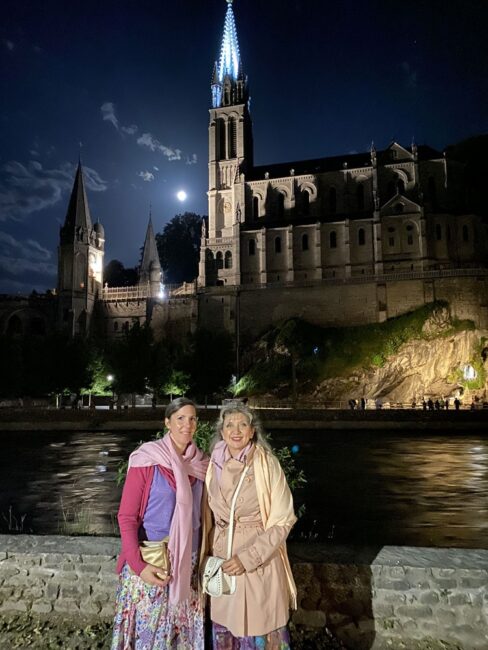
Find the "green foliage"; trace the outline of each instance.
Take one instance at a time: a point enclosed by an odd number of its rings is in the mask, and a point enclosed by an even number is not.
[[[211,331],[201,328],[195,334],[192,341],[191,367],[192,387],[195,394],[203,397],[217,393],[228,386],[234,367],[234,349],[232,337],[227,332]]]
[[[283,447],[273,450],[280,463],[286,476],[288,484],[292,493],[303,487],[307,481],[304,471],[297,468],[295,459],[289,447]]]
[[[173,369],[170,374],[167,382],[163,385],[162,389],[165,394],[170,395],[170,398],[177,397],[185,394],[190,389],[190,375],[181,370]]]
[[[151,348],[153,341],[152,331],[146,324],[142,326],[136,321],[127,333],[121,338],[113,342],[107,349],[108,364],[114,376],[113,387],[116,393],[145,393],[147,389],[147,378],[151,362]]]
[[[318,381],[335,377],[346,377],[356,368],[382,367],[391,356],[397,353],[400,347],[408,341],[416,339],[427,339],[432,336],[451,335],[456,332],[475,328],[472,321],[452,321],[449,327],[428,334],[423,329],[426,322],[435,312],[448,306],[446,302],[438,301],[384,322],[345,328],[321,328],[297,319],[288,320],[265,334],[260,341],[261,358],[253,360],[252,365],[235,387],[235,396],[253,395],[290,388],[290,357],[294,365],[298,384],[313,380]],[[288,356],[288,361],[283,360]]]
[[[194,437],[195,444],[204,452],[208,454],[210,453],[210,443],[214,433],[214,426],[209,422],[205,422],[199,421],[198,425],[197,430]]]
[[[484,388],[486,381],[486,372],[483,360],[483,351],[485,348],[486,340],[483,336],[474,348],[472,357],[469,362],[476,372],[476,378],[472,380],[466,380],[464,377],[463,369],[457,369],[455,380],[466,389],[475,390],[480,390]]]

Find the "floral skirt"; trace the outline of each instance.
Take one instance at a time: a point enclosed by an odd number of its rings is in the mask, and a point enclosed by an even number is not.
[[[213,650],[290,650],[290,638],[288,628],[285,626],[261,636],[234,637],[230,631],[223,626],[213,622],[212,627]]]
[[[172,606],[169,601],[169,587],[150,586],[142,581],[138,576],[131,572],[126,563],[122,569],[116,596],[116,605],[111,650],[204,650],[204,614],[202,602],[198,592],[196,566],[196,554],[192,557],[194,569],[189,599]]]

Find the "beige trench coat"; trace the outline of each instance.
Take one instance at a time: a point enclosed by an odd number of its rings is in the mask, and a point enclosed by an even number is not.
[[[283,472],[276,458],[258,444],[249,460],[250,467],[240,491],[235,510],[235,524],[232,554],[237,554],[247,571],[242,576],[238,576],[235,595],[211,599],[211,619],[229,629],[234,636],[260,636],[287,624],[290,606],[296,609],[296,590],[286,552],[285,541],[296,519],[294,514],[292,497]],[[244,467],[240,461],[231,458],[225,462],[219,484],[215,467],[210,463],[206,479],[209,505],[213,515],[214,524],[209,537],[210,554],[226,558],[228,524],[232,497]]]

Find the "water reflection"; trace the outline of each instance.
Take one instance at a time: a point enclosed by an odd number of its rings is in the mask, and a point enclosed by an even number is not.
[[[306,514],[297,528],[296,535],[309,539],[317,535],[320,540],[352,544],[399,544],[488,548],[488,438],[386,433],[309,431],[273,434],[274,443],[299,444],[295,459],[306,471],[308,483],[298,501],[306,502]],[[0,485],[0,527],[4,533],[9,529],[22,528],[24,532],[47,533],[78,533],[115,534],[120,489],[116,484],[117,468],[142,438],[149,439],[152,434],[102,433],[30,433],[4,434],[5,450],[1,460]]]

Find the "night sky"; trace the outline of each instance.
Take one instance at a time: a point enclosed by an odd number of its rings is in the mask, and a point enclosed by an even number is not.
[[[187,210],[206,215],[208,116],[212,67],[219,53],[226,6],[225,0],[121,0],[49,1],[4,0],[0,30],[0,293],[42,291],[56,285],[58,229],[64,219],[80,148],[85,171],[92,218],[102,222],[107,236],[105,262],[115,258],[130,266],[137,264],[151,206],[156,232],[176,214]],[[440,148],[488,130],[488,49],[486,45],[487,0],[411,0],[402,3],[385,0],[334,2],[314,0],[234,0],[234,6],[242,60],[250,82],[256,165],[364,151],[374,141],[377,148],[387,147],[392,138],[408,146],[412,140]],[[181,188],[189,194],[186,202],[180,204],[175,195]]]

